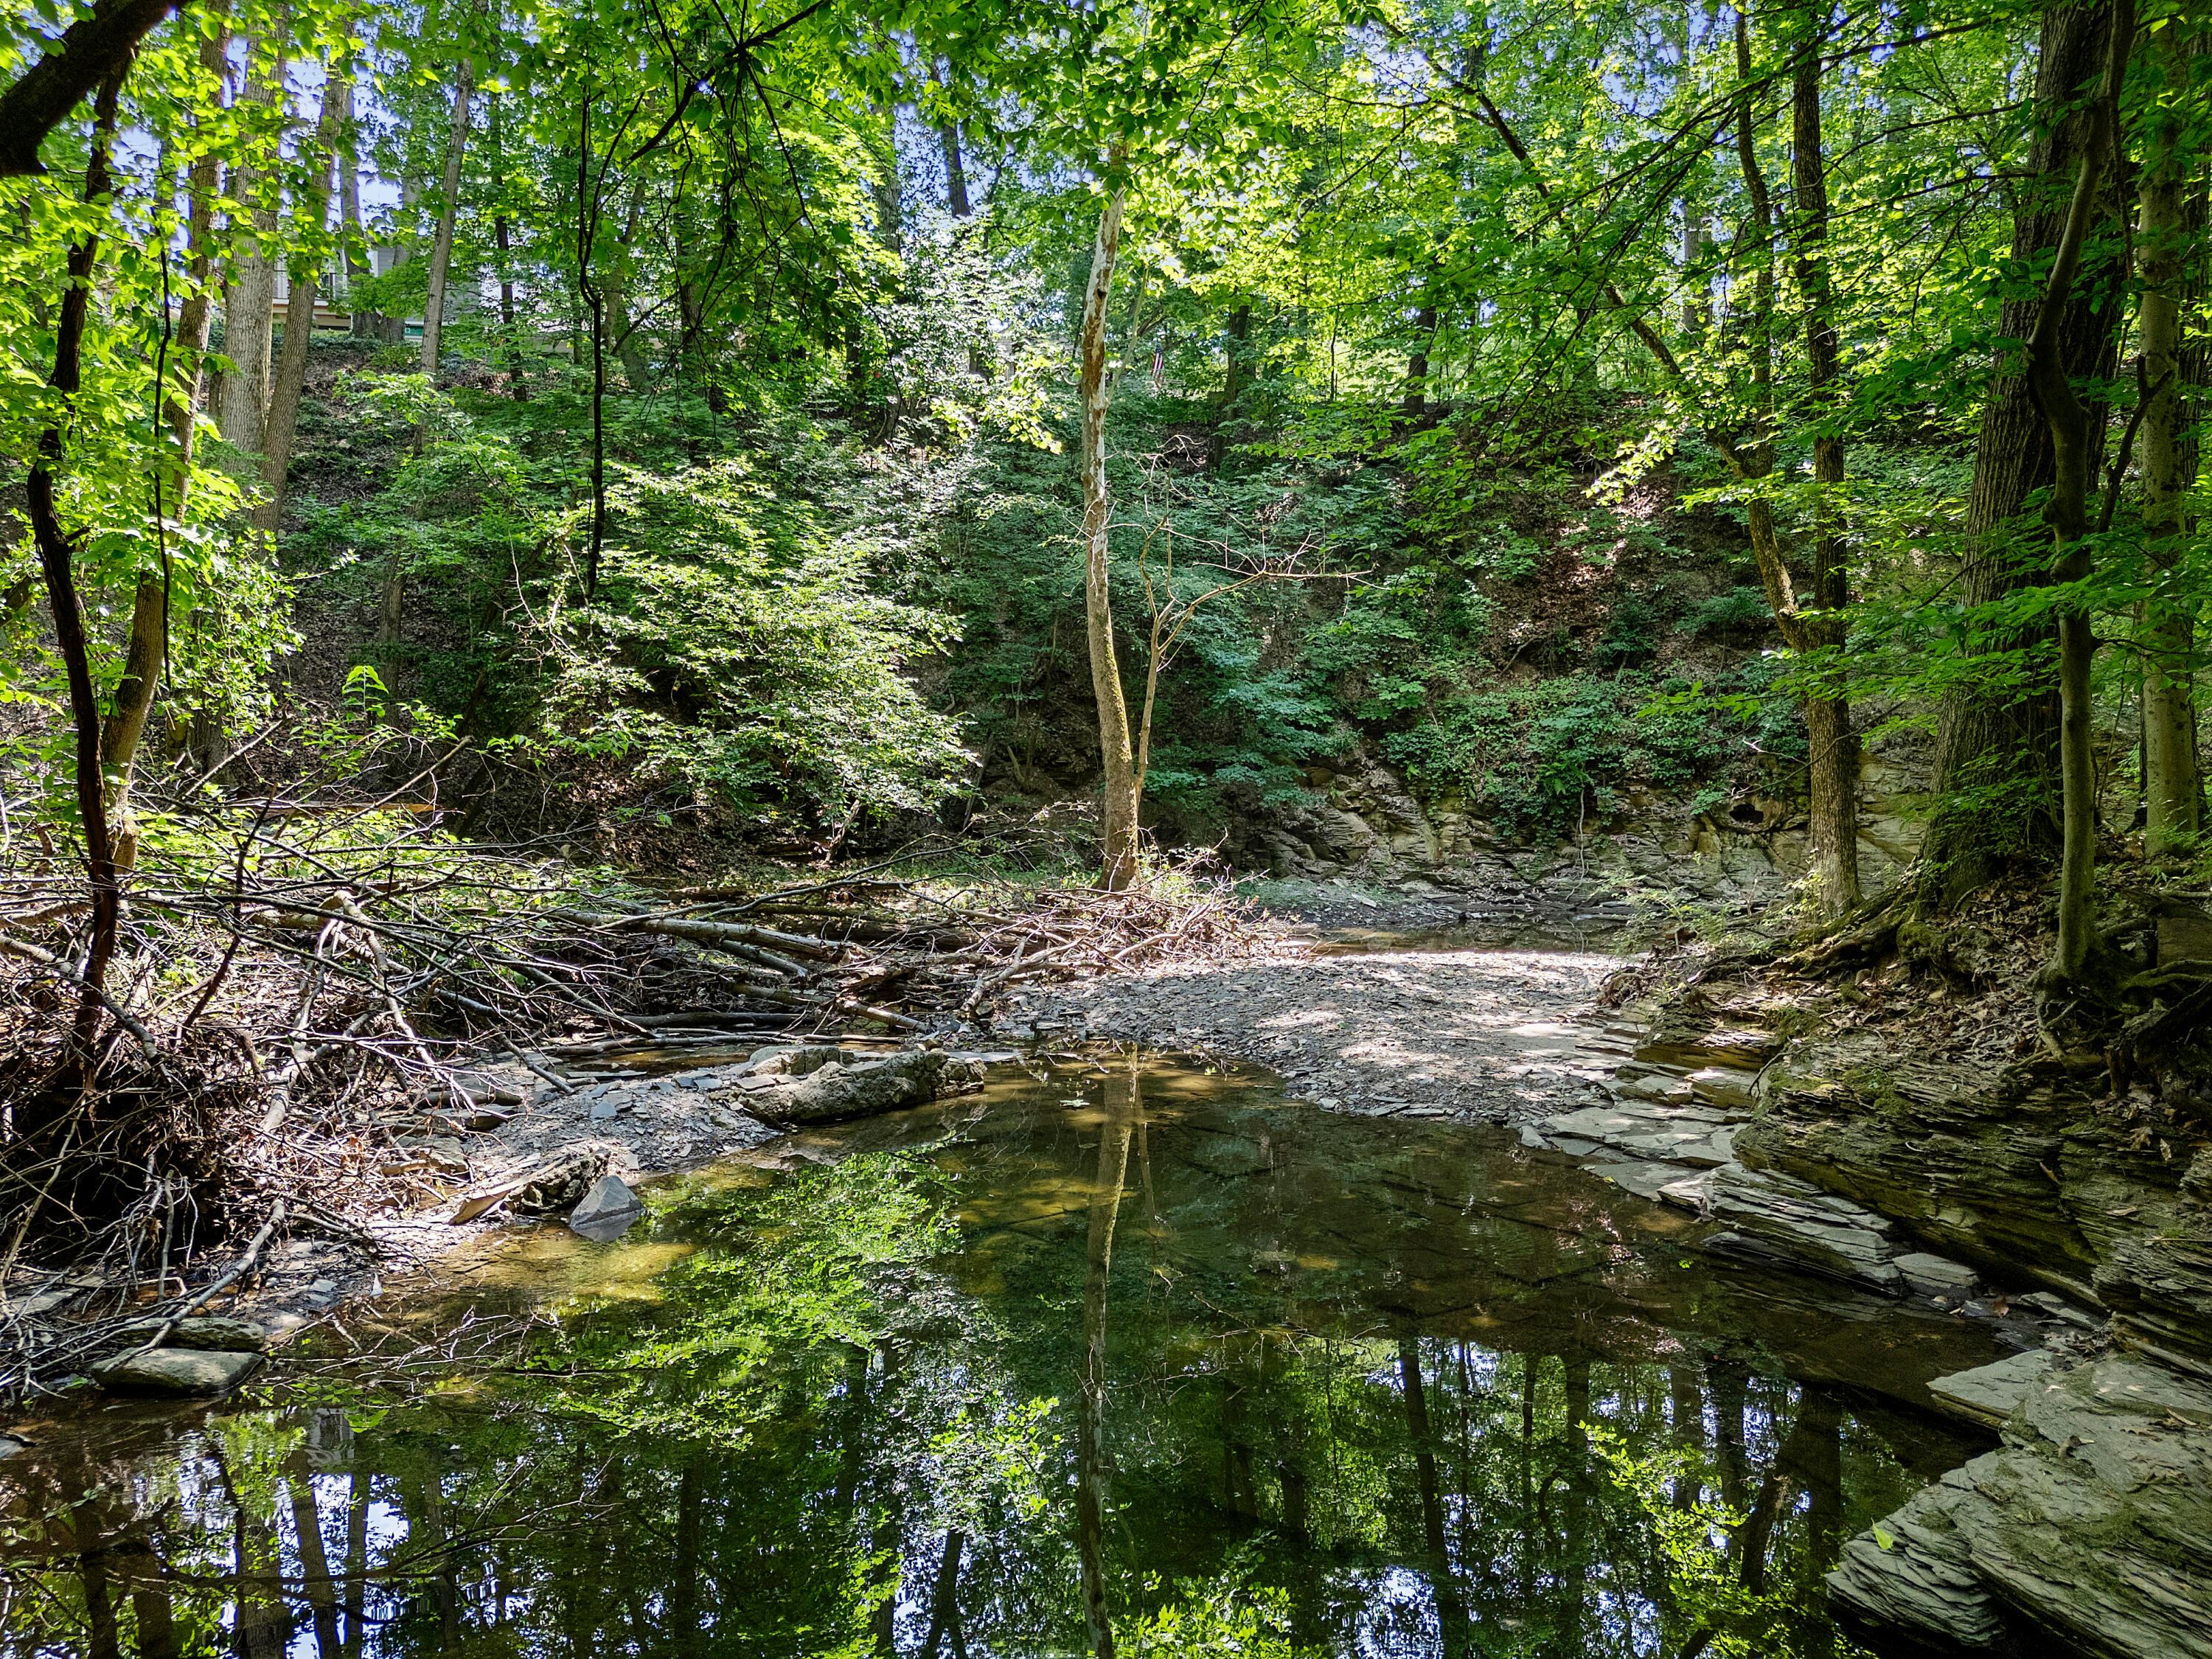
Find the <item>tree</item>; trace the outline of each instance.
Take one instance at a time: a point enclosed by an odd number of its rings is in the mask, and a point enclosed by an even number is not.
[[[461,192],[462,167],[470,130],[473,90],[473,65],[465,42],[457,55],[451,118],[446,143],[436,227],[428,268],[422,344],[422,372],[434,378],[439,371],[444,311]]]
[[[1938,740],[1936,811],[1921,850],[1921,893],[1928,908],[1940,908],[1990,879],[2007,857],[2050,846],[2058,716],[2039,668],[2051,645],[2047,626],[1993,629],[1978,643],[1996,672],[2008,653],[2026,657],[2027,675],[1968,672],[1944,700]],[[2045,267],[2057,249],[2095,122],[2094,88],[2103,69],[2112,11],[2106,0],[2052,0],[2042,11],[2033,105],[2037,131],[2013,204],[2010,271],[2028,274]],[[2054,478],[2050,432],[2017,348],[2001,343],[1981,412],[1965,519],[1959,599],[1972,613],[2042,580],[2043,562],[2021,544],[2020,520],[2030,495]],[[2039,325],[2049,330],[2048,346],[2069,380],[2109,379],[2114,334],[2116,265],[2092,260],[2056,306],[2045,307],[2045,289],[2033,285],[2007,294],[1995,331],[1999,342],[2024,341]]]
[[[188,502],[198,427],[196,410],[203,386],[212,313],[211,292],[216,266],[215,217],[222,168],[221,154],[204,129],[223,111],[229,34],[226,21],[201,34],[197,57],[204,78],[198,90],[205,105],[193,108],[188,129],[197,146],[188,166],[188,210],[185,232],[188,292],[179,312],[174,343],[176,385],[161,387],[173,455],[157,470],[153,508],[157,523],[167,518],[181,522]],[[167,572],[148,570],[136,580],[124,668],[100,732],[100,762],[116,864],[126,871],[136,864],[139,833],[129,799],[133,771],[168,652],[172,583]],[[228,3],[208,9],[227,21]]]
[[[221,380],[217,422],[222,438],[235,449],[257,457],[264,448],[271,372],[279,200],[278,145],[289,115],[286,85],[287,46],[281,35],[247,40],[244,49],[248,68],[240,106],[256,120],[263,143],[260,155],[234,168],[228,193],[246,216],[243,223],[233,219],[233,266],[224,290],[224,355],[229,362]]]
[[[140,41],[179,4],[179,0],[97,0],[88,15],[68,26],[54,46],[0,94],[0,177],[37,175],[45,170],[39,154],[42,140],[72,113],[88,94],[126,73]]]
[[[1794,44],[1791,88],[1795,271],[1802,306],[1810,413],[1820,425],[1813,437],[1812,614],[1801,624],[1806,643],[1818,652],[1838,653],[1847,642],[1850,585],[1845,551],[1842,492],[1845,479],[1845,441],[1838,427],[1844,416],[1839,331],[1834,317],[1832,285],[1826,263],[1829,213],[1822,128],[1821,33],[1816,27],[1810,37]],[[1806,713],[1811,755],[1810,806],[1816,818],[1811,836],[1823,905],[1831,915],[1845,915],[1860,899],[1857,844],[1859,743],[1846,701],[1815,690],[1807,696]]]
[[[2196,470],[2184,328],[2195,245],[2186,198],[2193,149],[2201,149],[2201,116],[2193,106],[2199,37],[2190,19],[2179,15],[2152,20],[2146,39],[2148,63],[2157,72],[2143,114],[2146,155],[2141,168],[2136,247],[2142,289],[2138,313],[2143,531],[2154,578],[2143,609],[2144,851],[2154,859],[2171,858],[2186,850],[2203,826],[2203,786],[2197,759],[2197,711],[2194,692],[2196,639],[2191,596],[2175,591],[2189,521],[2188,500]]]
[[[303,179],[295,197],[294,246],[304,251],[289,265],[283,350],[271,383],[264,434],[261,481],[264,492],[254,514],[258,526],[273,535],[282,521],[289,473],[329,234],[327,222],[334,161],[343,125],[349,118],[351,62],[341,59],[325,64],[325,90],[316,127],[297,160]]]
[[[71,974],[80,986],[68,1070],[80,1085],[88,1085],[95,1062],[94,1047],[106,1001],[105,980],[115,951],[119,925],[120,889],[106,813],[106,792],[100,766],[100,710],[92,678],[91,655],[76,571],[78,538],[64,525],[58,496],[68,459],[65,423],[83,387],[84,343],[100,240],[96,229],[86,228],[69,248],[66,289],[61,297],[49,387],[53,396],[53,416],[40,437],[26,483],[26,502],[58,646],[65,667],[74,738],[74,777],[93,915],[90,945],[83,966]],[[121,88],[129,61],[127,52],[99,89],[82,195],[88,207],[103,208],[112,184],[110,161]],[[36,1125],[17,1124],[18,1133],[34,1134]]]
[[[1115,648],[1109,580],[1111,507],[1107,473],[1105,422],[1110,396],[1107,374],[1109,304],[1127,197],[1127,183],[1116,176],[1127,160],[1119,151],[1109,157],[1104,203],[1099,216],[1082,315],[1080,338],[1081,462],[1086,635],[1103,768],[1102,885],[1111,892],[1132,886],[1139,878],[1139,794],[1127,706]]]
[[[2055,544],[2052,568],[2059,580],[2079,586],[2093,574],[2094,555],[2087,544],[2094,460],[2090,412],[2069,374],[2063,331],[2065,309],[2081,274],[2086,246],[2102,207],[2107,173],[2116,155],[2121,91],[2135,33],[2133,0],[2115,0],[2107,27],[2101,86],[2091,105],[2074,189],[2027,352],[2028,376],[2049,431],[2053,476],[2044,514]],[[2082,978],[2094,941],[2092,913],[2096,852],[2096,782],[2093,738],[2092,673],[2096,641],[2087,598],[2078,594],[2063,602],[2058,614],[2063,828],[2057,924],[2050,970],[2068,984]]]

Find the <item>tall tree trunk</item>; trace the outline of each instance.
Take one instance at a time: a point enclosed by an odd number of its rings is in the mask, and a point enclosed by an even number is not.
[[[276,266],[272,253],[278,225],[277,204],[281,193],[275,166],[246,165],[236,171],[231,193],[247,215],[247,229],[226,292],[223,351],[234,366],[222,375],[217,425],[225,441],[243,453],[258,454],[262,448],[270,376]],[[281,106],[284,100],[285,56],[281,41],[270,40],[268,58],[249,71],[240,101],[270,107]],[[247,42],[248,64],[254,64],[261,43]]]
[[[1936,793],[1948,798],[1931,820],[1921,852],[1923,903],[1939,908],[1988,881],[2005,857],[2049,847],[2058,724],[2056,701],[2045,689],[1989,693],[1968,677],[1945,702],[1939,735]],[[1963,529],[1966,550],[1959,595],[1966,606],[1985,605],[2046,577],[2048,566],[2024,554],[2017,521],[2030,495],[2053,480],[2050,434],[2018,354],[2007,349],[1996,367],[1982,417]],[[2110,0],[2049,0],[2043,14],[2034,97],[2041,131],[2016,191],[2012,252],[2014,265],[2030,270],[2046,264],[2063,231],[2071,191],[2094,119],[2083,102],[2102,65],[2112,10]],[[2112,261],[2073,286],[2052,319],[2057,349],[2068,377],[2109,378],[2113,351],[2119,265]],[[2025,340],[2037,325],[2044,299],[2038,292],[2006,301],[1996,331],[2001,340]],[[2038,627],[1991,641],[1991,648],[2047,652],[2051,630]]]
[[[1682,224],[1680,247],[1685,290],[1680,307],[1680,328],[1685,344],[1693,348],[1702,344],[1710,329],[1711,319],[1711,299],[1707,277],[1701,273],[1701,263],[1713,240],[1704,209],[1686,198],[1682,204]]]
[[[957,123],[949,121],[940,125],[939,132],[946,169],[948,206],[954,217],[963,220],[973,216],[965,169],[960,127]]]
[[[1734,139],[1749,203],[1745,236],[1754,251],[1743,343],[1752,366],[1748,441],[1740,438],[1726,446],[1732,468],[1746,482],[1758,483],[1771,477],[1774,463],[1775,216],[1771,196],[1757,150],[1750,18],[1740,10],[1734,24],[1739,80]],[[1808,783],[1816,898],[1825,915],[1839,915],[1857,902],[1856,749],[1847,706],[1834,699],[1808,697],[1805,707],[1810,754]],[[1820,532],[1825,540],[1828,593],[1821,596],[1818,577],[1812,605],[1817,613],[1836,600],[1832,623],[1801,605],[1771,497],[1762,489],[1745,504],[1755,562],[1778,629],[1794,653],[1808,654],[1840,642],[1841,545],[1826,516],[1833,511],[1833,491],[1824,489]],[[1796,159],[1799,188],[1809,165],[1819,204],[1819,234],[1825,234],[1825,190],[1819,146],[1818,68],[1810,66],[1811,131],[1803,130],[1804,111],[1796,111],[1796,149],[1813,147]],[[1832,327],[1826,336],[1827,388],[1832,388],[1837,371]],[[1826,316],[1808,309],[1808,346],[1826,325]],[[1841,479],[1841,441],[1832,439],[1826,460]],[[1817,253],[1801,241],[1799,269],[1818,268]]]
[[[2143,516],[2146,545],[2161,581],[2144,608],[2144,853],[2155,860],[2181,854],[2202,826],[2202,788],[2196,753],[2193,605],[2166,591],[2185,548],[2186,503],[2195,470],[2186,436],[2191,420],[2183,356],[2185,307],[2191,240],[2185,198],[2192,158],[2185,153],[2190,119],[2188,101],[2198,41],[2178,20],[2148,37],[2161,89],[2174,95],[2145,106],[2147,160],[2142,172],[2137,247],[2142,289],[2138,314],[2142,380],[2148,392],[2142,420]]]
[[[529,400],[526,360],[517,328],[510,236],[510,217],[502,201],[495,216],[494,232],[497,265],[501,330],[508,361],[508,390],[516,403]],[[496,187],[504,191],[505,162],[501,94],[495,91],[489,99],[489,125],[495,169],[501,183]]]
[[[972,210],[964,163],[960,125],[956,118],[940,122],[937,128],[945,169],[948,208],[956,220],[971,217]],[[931,79],[940,87],[945,84],[940,65],[933,59],[930,66]]]
[[[1248,376],[1247,354],[1250,332],[1251,308],[1248,301],[1231,309],[1227,324],[1224,374],[1220,408],[1223,418],[1232,413],[1243,392]]]
[[[402,216],[409,227],[402,238],[395,238],[386,276],[410,262],[414,252],[410,241],[403,237],[412,237],[416,207],[421,194],[419,180],[410,173],[404,173],[400,183]],[[380,314],[373,319],[373,336],[388,344],[404,345],[405,321],[403,314]]]
[[[68,287],[61,300],[57,323],[54,367],[47,384],[58,396],[57,418],[40,435],[25,487],[26,507],[50,605],[58,648],[64,660],[75,736],[75,784],[85,845],[93,924],[73,1032],[72,1063],[81,1077],[88,1076],[102,1010],[102,988],[115,948],[119,923],[119,888],[107,823],[100,760],[100,716],[74,569],[76,544],[61,523],[56,489],[66,466],[65,422],[81,389],[82,343],[100,238],[89,228],[67,256]],[[109,156],[125,67],[102,85],[96,97],[93,142],[86,168],[83,199],[105,219],[110,186]],[[17,1122],[19,1137],[28,1126]]]
[[[218,401],[218,429],[227,443],[245,456],[258,458],[264,445],[267,403],[270,385],[276,266],[273,256],[281,196],[276,131],[289,119],[282,11],[270,37],[268,58],[259,59],[256,44],[249,40],[245,55],[249,73],[239,102],[262,105],[283,112],[265,123],[270,129],[266,165],[240,167],[234,176],[231,194],[248,214],[244,256],[234,261],[232,278],[226,290],[224,353],[234,365],[222,378]],[[210,778],[219,771],[229,754],[228,727],[219,708],[194,709],[187,740],[195,763]],[[210,606],[194,617],[203,649],[217,649],[223,623],[220,611]],[[259,477],[258,459],[246,463],[252,477]]]
[[[264,495],[255,513],[256,526],[274,535],[281,521],[308,355],[313,335],[317,295],[323,276],[319,250],[291,268],[283,349],[272,386],[264,442],[262,476]],[[344,123],[344,100],[335,90],[350,78],[350,65],[333,64],[325,77],[326,90],[314,133],[299,160],[306,182],[295,205],[296,240],[315,249],[326,232],[335,146]]]
[[[1076,1498],[1080,1593],[1093,1659],[1113,1659],[1115,1649],[1107,1601],[1104,1573],[1106,1344],[1106,1320],[1112,1243],[1123,1188],[1133,1123],[1141,1110],[1139,1075],[1133,1055],[1127,1073],[1115,1071],[1105,1081],[1097,1166],[1090,1205],[1083,1313],[1083,1354],[1078,1397]]]
[[[502,213],[495,219],[495,245],[499,264],[499,301],[501,332],[507,341],[509,363],[508,390],[516,402],[528,401],[529,396],[524,356],[515,329],[514,286],[512,276],[509,218]]]
[[[1836,426],[1843,416],[1839,338],[1832,312],[1832,284],[1826,257],[1829,211],[1826,182],[1821,99],[1820,36],[1799,42],[1792,80],[1795,275],[1803,303],[1808,388],[1817,425],[1812,444],[1814,485],[1812,586],[1814,616],[1807,619],[1808,641],[1818,648],[1839,652],[1848,639],[1849,580],[1843,531],[1842,490],[1845,477],[1844,442]],[[1844,698],[1809,694],[1806,709],[1810,750],[1811,838],[1819,900],[1826,915],[1838,917],[1857,905],[1860,896],[1857,846],[1859,744]]]
[[[443,314],[459,201],[461,174],[470,126],[473,88],[471,61],[464,50],[455,70],[455,86],[441,190],[440,210],[428,270],[421,349],[422,372],[434,378],[439,369]]]
[[[337,168],[342,264],[348,296],[351,333],[359,339],[374,337],[376,319],[374,313],[362,311],[353,301],[353,286],[357,280],[371,274],[361,208],[358,128],[354,87],[349,75],[339,80],[331,91],[339,100]]]
[[[681,330],[679,353],[686,375],[704,390],[710,410],[719,416],[726,411],[726,402],[714,376],[712,358],[705,337],[706,313],[705,294],[696,276],[689,273],[678,283],[677,295]]]
[[[1108,195],[1096,233],[1092,264],[1082,318],[1079,384],[1082,409],[1081,466],[1085,512],[1086,629],[1103,769],[1103,857],[1101,886],[1120,891],[1138,880],[1139,870],[1138,840],[1139,802],[1127,708],[1115,646],[1109,589],[1110,512],[1104,432],[1107,407],[1108,308],[1126,198],[1126,188],[1116,185]]]
[[[897,110],[895,104],[884,111],[882,129],[871,135],[871,195],[876,207],[876,231],[878,242],[893,254],[902,250],[903,235],[903,180],[896,138]]]
[[[585,307],[590,329],[591,410],[591,518],[583,594],[587,604],[594,598],[603,558],[608,511],[605,477],[605,423],[606,309],[604,294],[592,270],[600,208],[592,167],[590,88],[587,82],[580,102],[576,203],[575,264],[579,296]]]
[[[1427,391],[1430,374],[1429,349],[1437,325],[1438,313],[1434,303],[1425,303],[1418,309],[1414,320],[1415,342],[1408,356],[1404,399],[1404,415],[1408,422],[1417,426],[1426,421],[1428,415]]]
[[[1233,307],[1229,315],[1224,342],[1224,379],[1214,414],[1208,450],[1208,466],[1218,472],[1226,457],[1228,422],[1243,391],[1251,317],[1251,307],[1248,301]]]
[[[632,392],[641,392],[650,390],[650,367],[638,339],[637,325],[629,318],[629,282],[632,273],[631,251],[643,214],[645,179],[641,171],[633,178],[615,265],[605,281],[605,305],[608,325],[611,328],[617,356],[622,363],[626,381]]]
[[[156,520],[182,522],[196,434],[196,416],[210,331],[214,213],[221,180],[220,159],[210,144],[189,169],[185,257],[191,286],[167,354],[166,372],[178,376],[173,392],[164,386],[164,415],[174,449],[154,473]],[[121,871],[135,866],[139,834],[129,799],[135,761],[155,698],[168,641],[171,585],[167,570],[143,574],[136,586],[124,669],[100,731],[100,763],[115,863]],[[213,83],[218,108],[228,76],[228,26],[222,21],[199,40],[199,65]],[[228,0],[210,9],[216,19],[228,17]]]
[[[2093,471],[2092,418],[2069,374],[2064,350],[2063,313],[2080,272],[2116,147],[2119,95],[2134,32],[2133,0],[2116,0],[2112,11],[2101,91],[2092,105],[2071,201],[2049,274],[2047,291],[2027,343],[2028,376],[2048,428],[2053,477],[2044,512],[2054,541],[2054,574],[2063,581],[2079,582],[2091,574],[2088,501]],[[2057,935],[2049,972],[2065,983],[2080,980],[2094,947],[2093,913],[2096,816],[2092,678],[2095,643],[2088,603],[2075,599],[2058,611],[2063,840]]]

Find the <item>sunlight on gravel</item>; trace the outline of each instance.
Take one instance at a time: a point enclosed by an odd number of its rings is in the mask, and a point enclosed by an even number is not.
[[[1376,953],[1184,968],[1029,994],[1000,1027],[1000,1035],[1138,1042],[1250,1059],[1283,1074],[1297,1094],[1348,1112],[1518,1121],[1572,1107],[1626,1054],[1630,1039],[1593,1006],[1596,991],[1621,959],[1595,953],[1504,949]]]

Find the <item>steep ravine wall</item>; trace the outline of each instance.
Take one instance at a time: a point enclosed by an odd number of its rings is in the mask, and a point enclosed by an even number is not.
[[[1808,866],[1802,803],[1754,796],[1724,811],[1692,812],[1687,802],[1644,791],[1632,794],[1621,811],[1586,823],[1577,836],[1540,841],[1508,836],[1460,797],[1421,800],[1395,770],[1364,756],[1342,770],[1316,769],[1309,777],[1317,799],[1231,823],[1223,850],[1236,868],[1285,881],[1358,884],[1440,896],[1506,902],[1539,889],[1579,896],[1613,921],[1626,921],[1633,898],[1748,911],[1786,901]],[[1887,888],[1917,851],[1922,827],[1911,811],[1917,781],[1909,769],[1870,753],[1862,769],[1863,811],[1859,851],[1863,881],[1870,892]]]

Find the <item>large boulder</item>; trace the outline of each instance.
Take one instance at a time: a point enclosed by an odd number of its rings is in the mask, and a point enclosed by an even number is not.
[[[217,1395],[234,1389],[263,1365],[263,1356],[257,1352],[164,1346],[126,1354],[94,1367],[91,1374],[104,1389],[115,1394],[175,1397]]]

